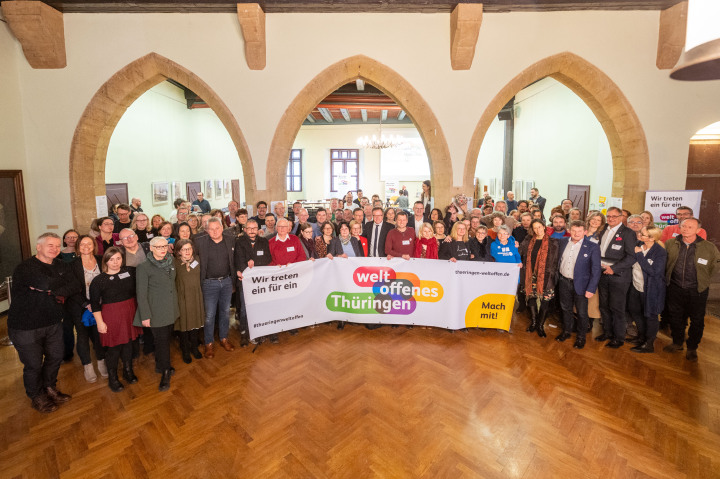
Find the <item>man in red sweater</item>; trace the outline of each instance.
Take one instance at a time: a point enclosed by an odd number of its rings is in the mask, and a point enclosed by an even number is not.
[[[281,265],[286,265],[297,262],[305,261],[306,259],[302,246],[298,237],[294,235],[289,234],[290,227],[290,223],[287,219],[281,218],[277,223],[276,227],[277,231],[277,235],[269,240],[269,246],[271,254],[273,260],[270,266]]]
[[[680,235],[680,228],[679,224],[684,220],[693,217],[693,212],[692,208],[685,206],[681,206],[676,209],[677,224],[667,226],[662,230],[661,241],[666,242],[670,239]],[[698,231],[697,235],[704,239],[707,239],[707,233],[702,227]]]
[[[404,259],[409,260],[413,253],[414,249],[414,243],[416,239],[415,230],[407,227],[408,221],[408,217],[407,213],[403,211],[398,211],[396,218],[396,228],[388,232],[385,243],[385,250],[388,261],[394,257],[401,257]]]

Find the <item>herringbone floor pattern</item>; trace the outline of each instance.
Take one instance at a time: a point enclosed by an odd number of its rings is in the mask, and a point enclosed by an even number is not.
[[[474,330],[454,333],[432,329],[383,328],[373,331],[352,324],[338,332],[334,324],[301,330],[298,336],[281,335],[280,345],[263,344],[253,355],[248,348],[229,353],[220,350],[214,359],[183,364],[175,348],[173,360],[176,371],[170,392],[158,393],[152,358],[141,359],[135,370],[141,381],[114,395],[100,376],[96,384],[85,383],[79,360],[61,366],[59,388],[74,395],[72,400],[50,416],[32,411],[22,389],[20,364],[13,348],[0,349],[0,476],[4,478],[208,478],[212,477],[303,478],[425,477],[536,478],[705,478],[720,477],[720,323],[709,318],[698,364],[688,363],[681,354],[636,355],[627,349],[609,350],[591,340],[584,351],[573,350],[571,341],[555,343],[556,329],[547,327],[550,337],[544,340],[523,331],[527,320],[521,315],[512,333]],[[659,351],[670,340],[662,335],[655,345]]]

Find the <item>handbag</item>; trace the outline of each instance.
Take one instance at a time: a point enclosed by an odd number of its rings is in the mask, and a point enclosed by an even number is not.
[[[83,313],[81,321],[86,327],[88,327],[96,325],[96,321],[94,316],[92,312],[86,308],[85,309]]]

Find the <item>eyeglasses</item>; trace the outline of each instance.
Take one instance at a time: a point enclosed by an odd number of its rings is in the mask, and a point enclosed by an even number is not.
[[[136,237],[136,235],[134,234],[130,234],[132,235],[129,235],[123,238],[121,238],[121,241],[124,241],[130,239],[134,237]]]
[[[192,251],[192,247],[184,247],[179,250],[182,252],[190,252]]]
[[[623,215],[606,215],[606,218],[618,218],[622,216]]]

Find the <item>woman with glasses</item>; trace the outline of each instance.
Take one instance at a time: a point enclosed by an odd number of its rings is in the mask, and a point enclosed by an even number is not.
[[[180,239],[175,246],[175,260],[176,276],[175,280],[179,307],[179,317],[175,324],[175,329],[179,332],[181,349],[183,361],[188,364],[192,362],[192,355],[197,359],[202,359],[202,354],[198,348],[199,330],[203,327],[205,315],[200,276],[200,266],[198,258],[194,253],[193,243],[186,239]]]
[[[152,228],[148,217],[145,213],[139,212],[141,213],[136,213],[132,221],[130,228],[134,231],[137,236],[139,243],[146,243],[155,236],[152,231]]]
[[[137,267],[137,292],[138,314],[133,325],[151,328],[155,346],[155,372],[161,374],[159,390],[164,392],[170,388],[170,377],[174,372],[170,360],[170,342],[174,326],[180,315],[176,285],[176,272],[175,265],[172,255],[168,254],[168,242],[162,237],[155,237],[150,242],[151,255]]]
[[[77,257],[76,246],[77,241],[80,235],[75,229],[69,229],[63,234],[62,241],[63,248],[59,254],[59,258],[65,262],[70,263]]]
[[[652,225],[642,228],[640,235],[643,244],[635,248],[636,261],[632,269],[632,278],[633,284],[629,291],[628,300],[628,309],[632,318],[636,322],[638,335],[630,351],[641,353],[654,353],[654,344],[659,328],[658,316],[664,309],[666,287],[665,280],[665,268],[667,260],[667,253],[660,239],[662,232],[658,227]]]
[[[330,243],[335,236],[335,229],[331,223],[326,221],[319,226],[321,234],[315,238],[315,249],[319,258],[323,258],[327,256]]]
[[[108,248],[116,246],[120,246],[119,238],[119,234],[113,232],[115,224],[113,220],[109,217],[100,217],[97,221],[100,233],[96,238],[98,246],[98,254],[103,255]]]
[[[350,228],[352,237],[356,239],[360,242],[363,252],[363,254],[366,258],[368,255],[368,239],[362,236],[362,224],[354,220],[350,222]]]
[[[315,243],[313,239],[313,231],[311,223],[302,223],[299,227],[299,237],[306,259],[317,259],[318,255],[315,247]]]
[[[471,254],[471,259],[475,261],[494,262],[495,260],[491,253],[490,242],[487,226],[481,225],[475,230],[475,236],[469,240],[468,244]]]
[[[105,357],[109,380],[108,385],[113,392],[120,392],[125,388],[119,380],[117,371],[118,360],[122,359],[124,370],[123,376],[125,380],[132,384],[137,382],[137,378],[134,374],[132,363],[132,341],[137,338],[140,329],[133,326],[133,320],[137,309],[136,295],[135,268],[125,266],[120,248],[111,247],[102,255],[102,273],[95,277],[90,284],[90,298],[91,308],[96,321],[98,331],[102,345],[107,347]]]
[[[190,213],[188,217],[187,222],[190,227],[192,236],[196,235],[199,231],[200,223],[200,219],[198,215],[194,213]]]

